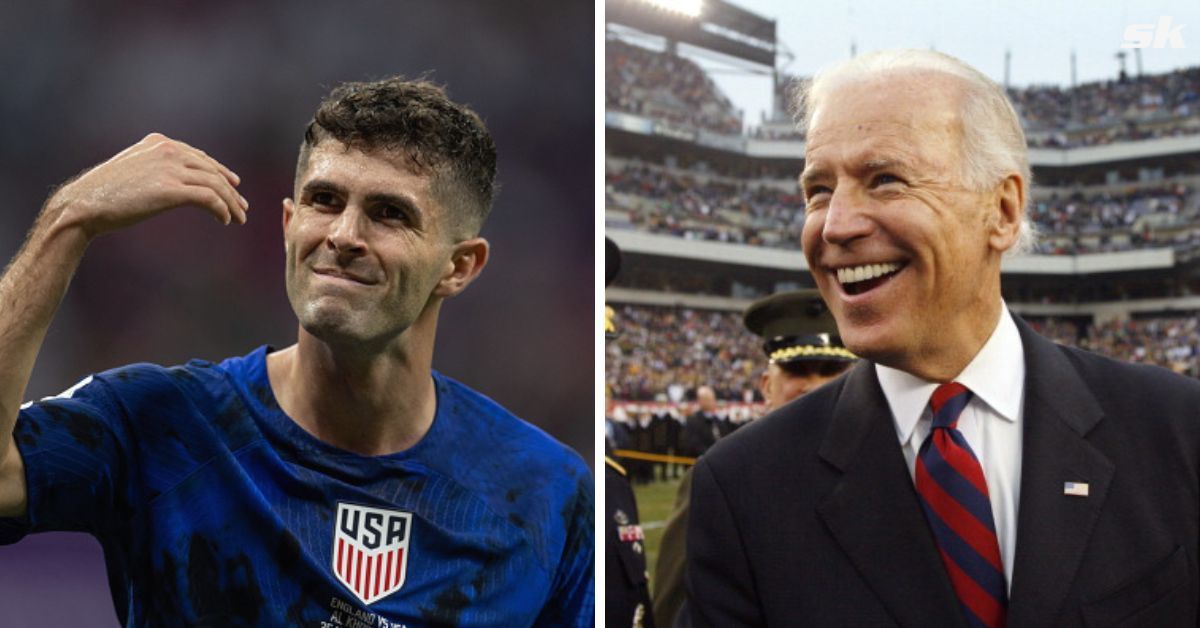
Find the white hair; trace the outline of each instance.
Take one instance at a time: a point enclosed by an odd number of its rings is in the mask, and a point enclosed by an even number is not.
[[[961,148],[963,160],[963,176],[968,186],[978,190],[989,190],[1012,172],[1021,176],[1023,197],[1028,202],[1031,177],[1026,139],[1017,114],[1001,87],[982,73],[956,58],[936,51],[915,49],[877,51],[855,57],[821,71],[810,81],[802,82],[797,91],[798,112],[802,129],[809,132],[814,112],[823,98],[837,87],[847,83],[892,76],[901,72],[935,72],[961,79],[964,96],[959,113],[961,124]],[[1008,250],[1007,254],[1020,254],[1030,252],[1036,240],[1036,230],[1026,212],[1022,220],[1016,244]]]

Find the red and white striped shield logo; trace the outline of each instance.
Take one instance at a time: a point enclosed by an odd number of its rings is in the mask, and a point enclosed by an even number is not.
[[[365,604],[369,605],[399,590],[405,582],[412,517],[411,513],[339,502],[335,526],[333,570],[339,580]]]

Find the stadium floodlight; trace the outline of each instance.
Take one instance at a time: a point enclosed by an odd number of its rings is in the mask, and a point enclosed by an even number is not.
[[[658,8],[677,13],[687,17],[695,18],[701,15],[703,0],[643,0],[647,3]]]
[[[642,33],[662,37],[671,42],[681,43],[773,68],[776,62],[776,22],[739,7],[726,0],[605,0],[605,23],[629,27]]]

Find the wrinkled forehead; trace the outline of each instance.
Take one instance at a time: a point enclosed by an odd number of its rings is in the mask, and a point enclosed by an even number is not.
[[[956,78],[936,72],[903,71],[896,75],[846,80],[825,87],[816,101],[808,131],[806,145],[806,167],[831,158],[851,157],[852,152],[856,160],[888,157],[914,159],[932,150],[942,151],[956,147],[961,135],[962,123],[960,114],[963,91]]]
[[[940,72],[909,70],[901,70],[890,74],[861,78],[855,77],[836,80],[822,87],[817,96],[808,129],[809,140],[818,140],[831,132],[857,131],[868,132],[884,129],[910,129],[918,131],[957,129],[964,92],[960,79]]]

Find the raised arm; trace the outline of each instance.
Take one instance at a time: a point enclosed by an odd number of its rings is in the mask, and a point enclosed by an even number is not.
[[[234,189],[241,182],[236,174],[200,150],[158,134],[152,134],[60,187],[45,203],[24,244],[0,278],[0,517],[24,515],[26,498],[23,461],[11,435],[34,363],[48,328],[89,242],[100,235],[127,227],[172,208],[187,205],[198,206],[213,214],[222,224],[245,223],[248,204]]]

